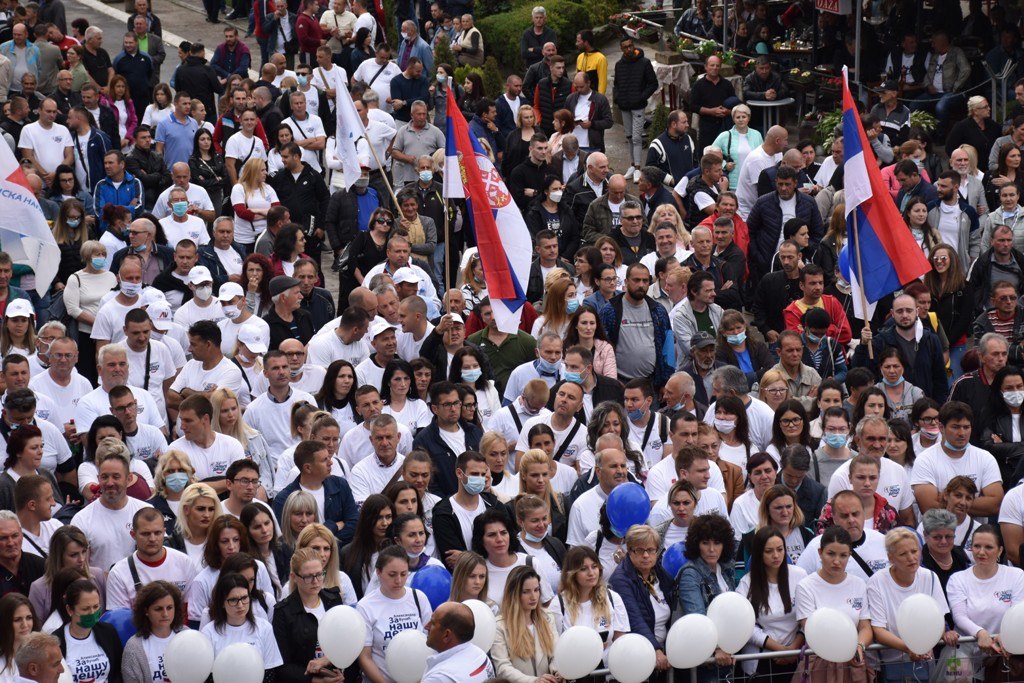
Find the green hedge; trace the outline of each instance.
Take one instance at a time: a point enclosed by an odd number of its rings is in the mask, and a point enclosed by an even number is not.
[[[503,13],[481,17],[476,24],[484,36],[485,53],[495,58],[502,69],[507,72],[523,73],[524,69],[520,55],[520,39],[523,31],[531,25],[532,1]],[[554,30],[558,37],[558,45],[562,55],[568,58],[575,52],[575,37],[577,32],[591,26],[591,17],[585,5],[567,0],[545,0],[543,4],[547,11],[547,25]],[[592,1],[589,5],[594,6],[600,4]]]

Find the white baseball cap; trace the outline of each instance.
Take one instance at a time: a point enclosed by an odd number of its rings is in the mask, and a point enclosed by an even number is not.
[[[239,284],[232,282],[228,282],[221,286],[217,297],[220,301],[229,302],[239,296],[244,296],[244,291]]]
[[[164,292],[155,287],[145,287],[142,291],[140,301],[140,305],[144,307],[152,305],[159,302],[167,302]]]
[[[151,320],[154,327],[161,332],[166,332],[172,328],[173,318],[169,304],[165,301],[158,301],[148,306],[146,310]]]
[[[392,278],[393,284],[410,283],[419,284],[421,280],[420,276],[410,267],[403,267],[398,269],[393,273]]]
[[[213,280],[210,270],[206,266],[197,265],[190,270],[188,276],[188,283],[192,285],[198,285],[202,283],[208,282],[212,284]]]
[[[267,352],[269,339],[267,334],[263,328],[256,325],[247,324],[243,324],[239,330],[237,338],[238,342],[243,343],[251,352],[258,354],[262,354]]]
[[[14,299],[9,301],[6,308],[5,317],[10,318],[20,317],[35,318],[35,312],[29,300],[25,299]]]
[[[368,330],[369,339],[374,339],[379,335],[389,330],[394,330],[394,327],[383,318],[378,316],[376,317],[370,322]]]

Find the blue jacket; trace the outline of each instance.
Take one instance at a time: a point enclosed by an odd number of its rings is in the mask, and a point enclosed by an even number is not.
[[[102,220],[103,209],[108,203],[126,207],[130,212],[133,219],[144,211],[145,197],[144,189],[140,180],[136,178],[126,171],[120,187],[115,187],[109,177],[105,177],[96,184],[93,194],[94,198],[93,203],[100,220],[100,232],[106,229],[106,223]],[[135,205],[131,205],[132,200],[138,200]]]
[[[912,197],[921,197],[926,203],[930,205],[938,200],[937,190],[933,184],[921,179],[919,183],[913,189],[908,192],[902,189],[898,192],[896,199],[896,205],[898,209],[903,206],[904,201]]]
[[[25,45],[27,66],[30,72],[34,74],[38,80],[40,76],[40,48],[28,39]],[[12,61],[12,65],[17,62],[15,55],[16,46],[13,40],[9,40],[0,45],[0,54],[2,54]]]
[[[500,147],[495,133],[490,130],[487,125],[478,115],[474,115],[469,124],[470,133],[477,138],[486,140],[490,146],[493,157],[497,160],[504,148],[503,143]]]
[[[678,599],[678,605],[682,615],[693,614],[699,614],[706,615],[708,607],[713,599],[722,592],[715,574],[701,557],[688,562],[683,567],[676,578],[675,592]],[[735,590],[736,584],[735,569],[733,563],[721,563],[722,574],[730,591]]]
[[[771,264],[779,242],[783,227],[783,216],[777,190],[769,194],[759,197],[749,215],[747,221],[750,241],[748,254],[753,278],[755,271],[759,276],[771,272]],[[821,216],[814,199],[803,193],[796,191],[796,217],[806,222],[809,228],[811,247],[816,247],[825,235]]]
[[[431,477],[430,491],[444,498],[448,497],[456,493],[458,488],[458,481],[455,473],[456,467],[456,460],[460,453],[454,453],[444,440],[440,436],[436,418],[415,436],[413,443],[414,449],[422,449],[428,452],[435,465],[435,476]],[[461,426],[464,432],[466,449],[475,451],[479,449],[479,444],[483,434],[482,429],[473,424],[462,421]]]
[[[112,149],[112,142],[108,135],[97,127],[92,127],[87,141],[84,145],[86,154],[85,166],[87,174],[87,183],[84,189],[91,194],[100,180],[105,177],[103,158],[106,153]],[[77,134],[72,131],[72,140],[76,157],[81,154],[82,144]],[[102,214],[102,206],[97,206],[91,199],[92,205],[91,213]]]
[[[233,74],[237,74],[247,77],[251,62],[251,55],[248,47],[242,42],[238,40],[234,52],[228,51],[224,42],[216,48],[210,65],[220,78],[227,78]]]
[[[675,363],[674,337],[665,308],[649,297],[644,297],[650,310],[654,333],[654,340],[656,356],[656,365],[652,383],[657,388],[663,387],[674,371]],[[623,310],[623,294],[617,294],[598,313],[609,341],[613,346],[617,345]]]
[[[352,540],[359,515],[359,511],[348,482],[340,477],[331,475],[323,481],[324,495],[325,519],[323,523],[332,531],[338,540],[340,545],[345,545]],[[286,500],[291,493],[300,490],[299,477],[297,478],[275,496],[273,503],[273,510],[279,521],[283,520],[283,513]],[[343,522],[344,526],[339,529],[337,522]]]
[[[210,270],[214,280],[215,289],[219,289],[219,287],[228,281],[228,275],[215,250],[213,242],[199,247],[198,252],[198,264],[205,266]],[[236,243],[232,243],[231,247],[244,259],[246,255],[242,247]]]
[[[434,70],[434,60],[431,48],[425,40],[421,37],[417,36],[416,42],[412,44],[409,56],[418,58],[423,62],[425,74],[431,74]],[[400,40],[395,56],[396,64],[403,55],[408,42],[404,38]]]
[[[648,639],[655,649],[664,649],[665,643],[658,641],[654,634],[655,616],[650,593],[627,555],[613,572],[608,583],[609,587],[621,596],[629,620],[630,632],[638,634]],[[674,604],[675,588],[671,579],[658,562],[654,569],[661,590],[667,603],[670,607]]]

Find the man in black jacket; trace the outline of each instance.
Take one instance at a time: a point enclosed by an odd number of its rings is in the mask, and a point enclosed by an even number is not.
[[[557,55],[557,48],[554,41],[543,44],[541,51],[542,59],[527,68],[523,81],[523,88],[524,96],[528,102],[532,102],[537,85],[541,80],[550,76],[550,70],[551,58]]]
[[[754,290],[753,309],[753,323],[762,333],[769,344],[773,344],[785,327],[782,311],[793,301],[802,298],[804,292],[800,289],[799,246],[788,240],[778,249],[782,270],[769,273],[760,280]]]
[[[1018,282],[1018,290],[1024,277],[1024,254],[1013,247],[1014,232],[1011,227],[1004,225],[996,225],[989,236],[990,248],[981,254],[972,266],[967,279],[972,285],[974,296],[974,315],[980,315],[988,305],[994,280],[991,275],[998,272],[999,278]]]
[[[273,307],[264,317],[270,328],[270,339],[269,348],[273,350],[278,348],[281,342],[287,339],[297,339],[307,345],[315,332],[310,314],[301,308],[300,280],[283,275],[274,277],[269,284]]]
[[[217,96],[223,92],[223,87],[215,71],[207,62],[205,58],[205,46],[201,43],[192,43],[190,54],[178,68],[175,75],[176,91],[183,91],[188,93],[191,97],[202,101],[208,114],[218,111],[216,104]]]
[[[532,25],[523,32],[520,42],[520,51],[523,64],[528,69],[543,60],[543,47],[549,43],[553,44],[557,39],[556,33],[550,28],[546,26],[546,12],[544,8],[538,6],[533,9],[532,16]]]
[[[554,113],[566,107],[566,102],[571,92],[571,82],[566,76],[566,59],[558,54],[550,58],[550,75],[540,80],[536,87],[536,91],[532,94],[534,107],[538,114],[538,123],[544,133],[550,137],[554,132],[553,121]]]
[[[591,203],[596,199],[606,193],[608,184],[607,179],[609,165],[607,156],[603,153],[595,152],[587,156],[584,172],[580,173],[565,185],[560,206],[562,243],[567,246],[564,253],[573,254],[579,248],[584,220]]]
[[[495,495],[486,489],[489,476],[489,469],[486,461],[480,453],[473,451],[465,451],[456,457],[454,473],[458,483],[456,492],[451,496],[442,498],[433,508],[432,519],[437,551],[438,555],[451,569],[461,553],[471,549],[472,522],[465,526],[461,523],[461,517],[467,515],[475,518],[489,509],[502,510]],[[457,504],[462,511],[456,515],[455,508]]]
[[[511,170],[508,186],[514,200],[521,211],[525,211],[538,195],[542,195],[545,185],[545,179],[550,173],[550,168],[546,160],[548,155],[548,137],[542,133],[535,133],[529,143],[529,157]]]
[[[319,255],[325,232],[325,217],[330,195],[322,176],[303,160],[301,151],[297,143],[291,142],[284,146],[280,155],[284,168],[270,177],[269,183],[275,190],[282,205],[288,208],[292,222],[299,225],[306,237],[306,253]]]
[[[631,152],[631,167],[626,173],[626,178],[636,181],[634,174],[642,167],[643,132],[645,121],[645,109],[650,98],[659,86],[652,64],[642,50],[635,48],[632,37],[626,36],[619,41],[623,57],[615,64],[614,79],[615,86],[613,100],[621,111],[626,134],[626,140]]]
[[[147,124],[139,124],[134,133],[135,145],[126,158],[126,170],[133,176],[139,179],[143,186],[145,195],[145,206],[148,210],[153,208],[161,192],[171,185],[171,176],[162,156],[152,148],[153,142],[152,130]]]
[[[584,396],[591,396],[591,406],[597,406],[606,401],[611,401],[621,405],[624,400],[624,387],[618,380],[596,373],[593,368],[593,355],[591,351],[581,346],[573,346],[566,349],[563,364],[564,376],[574,380],[578,378],[584,392]],[[585,399],[575,416],[582,424],[587,424],[590,416],[587,411]],[[549,391],[548,409],[554,409],[555,391]]]
[[[459,475],[457,458],[466,451],[477,451],[483,433],[480,427],[461,420],[461,404],[457,388],[453,383],[443,381],[433,384],[430,391],[431,409],[435,416],[431,423],[420,431],[414,439],[414,448],[426,450],[434,462],[436,476],[431,479],[430,491],[443,497],[451,496],[468,481],[468,475]],[[486,477],[487,467],[485,462],[482,476]],[[479,494],[484,488],[480,487],[474,494]],[[453,442],[459,446],[452,448]]]
[[[80,92],[82,104],[94,117],[96,127],[107,135],[111,141],[115,142],[121,139],[118,133],[118,123],[111,108],[101,103],[99,90],[93,83],[85,83]]]
[[[539,302],[543,298],[544,290],[544,278],[543,273],[557,267],[565,270],[574,276],[576,271],[571,264],[559,255],[558,238],[551,230],[540,230],[535,237],[535,245],[536,256],[533,260],[527,286],[527,300],[531,302]]]
[[[575,133],[580,143],[580,148],[585,151],[605,151],[604,132],[612,127],[613,121],[610,105],[606,96],[592,88],[590,75],[584,71],[580,71],[574,76],[573,83],[574,92],[567,96],[564,107],[575,115],[576,121]],[[579,112],[581,103],[585,103],[586,113],[581,115]]]

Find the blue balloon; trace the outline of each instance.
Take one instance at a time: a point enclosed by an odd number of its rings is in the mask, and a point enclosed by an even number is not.
[[[432,608],[436,610],[441,604],[450,599],[452,578],[450,573],[446,568],[434,565],[425,567],[415,572],[411,582],[411,588],[422,591],[427,596]]]
[[[116,629],[123,647],[132,636],[136,634],[137,629],[132,619],[132,610],[128,608],[121,608],[104,612],[98,621],[112,625]]]
[[[684,555],[685,541],[680,541],[666,549],[661,559],[662,567],[670,577],[675,578],[680,570],[687,564],[688,560]]]
[[[634,525],[645,523],[650,513],[650,499],[647,493],[639,483],[627,482],[616,487],[608,497],[606,507],[608,518],[612,527],[625,533]]]

